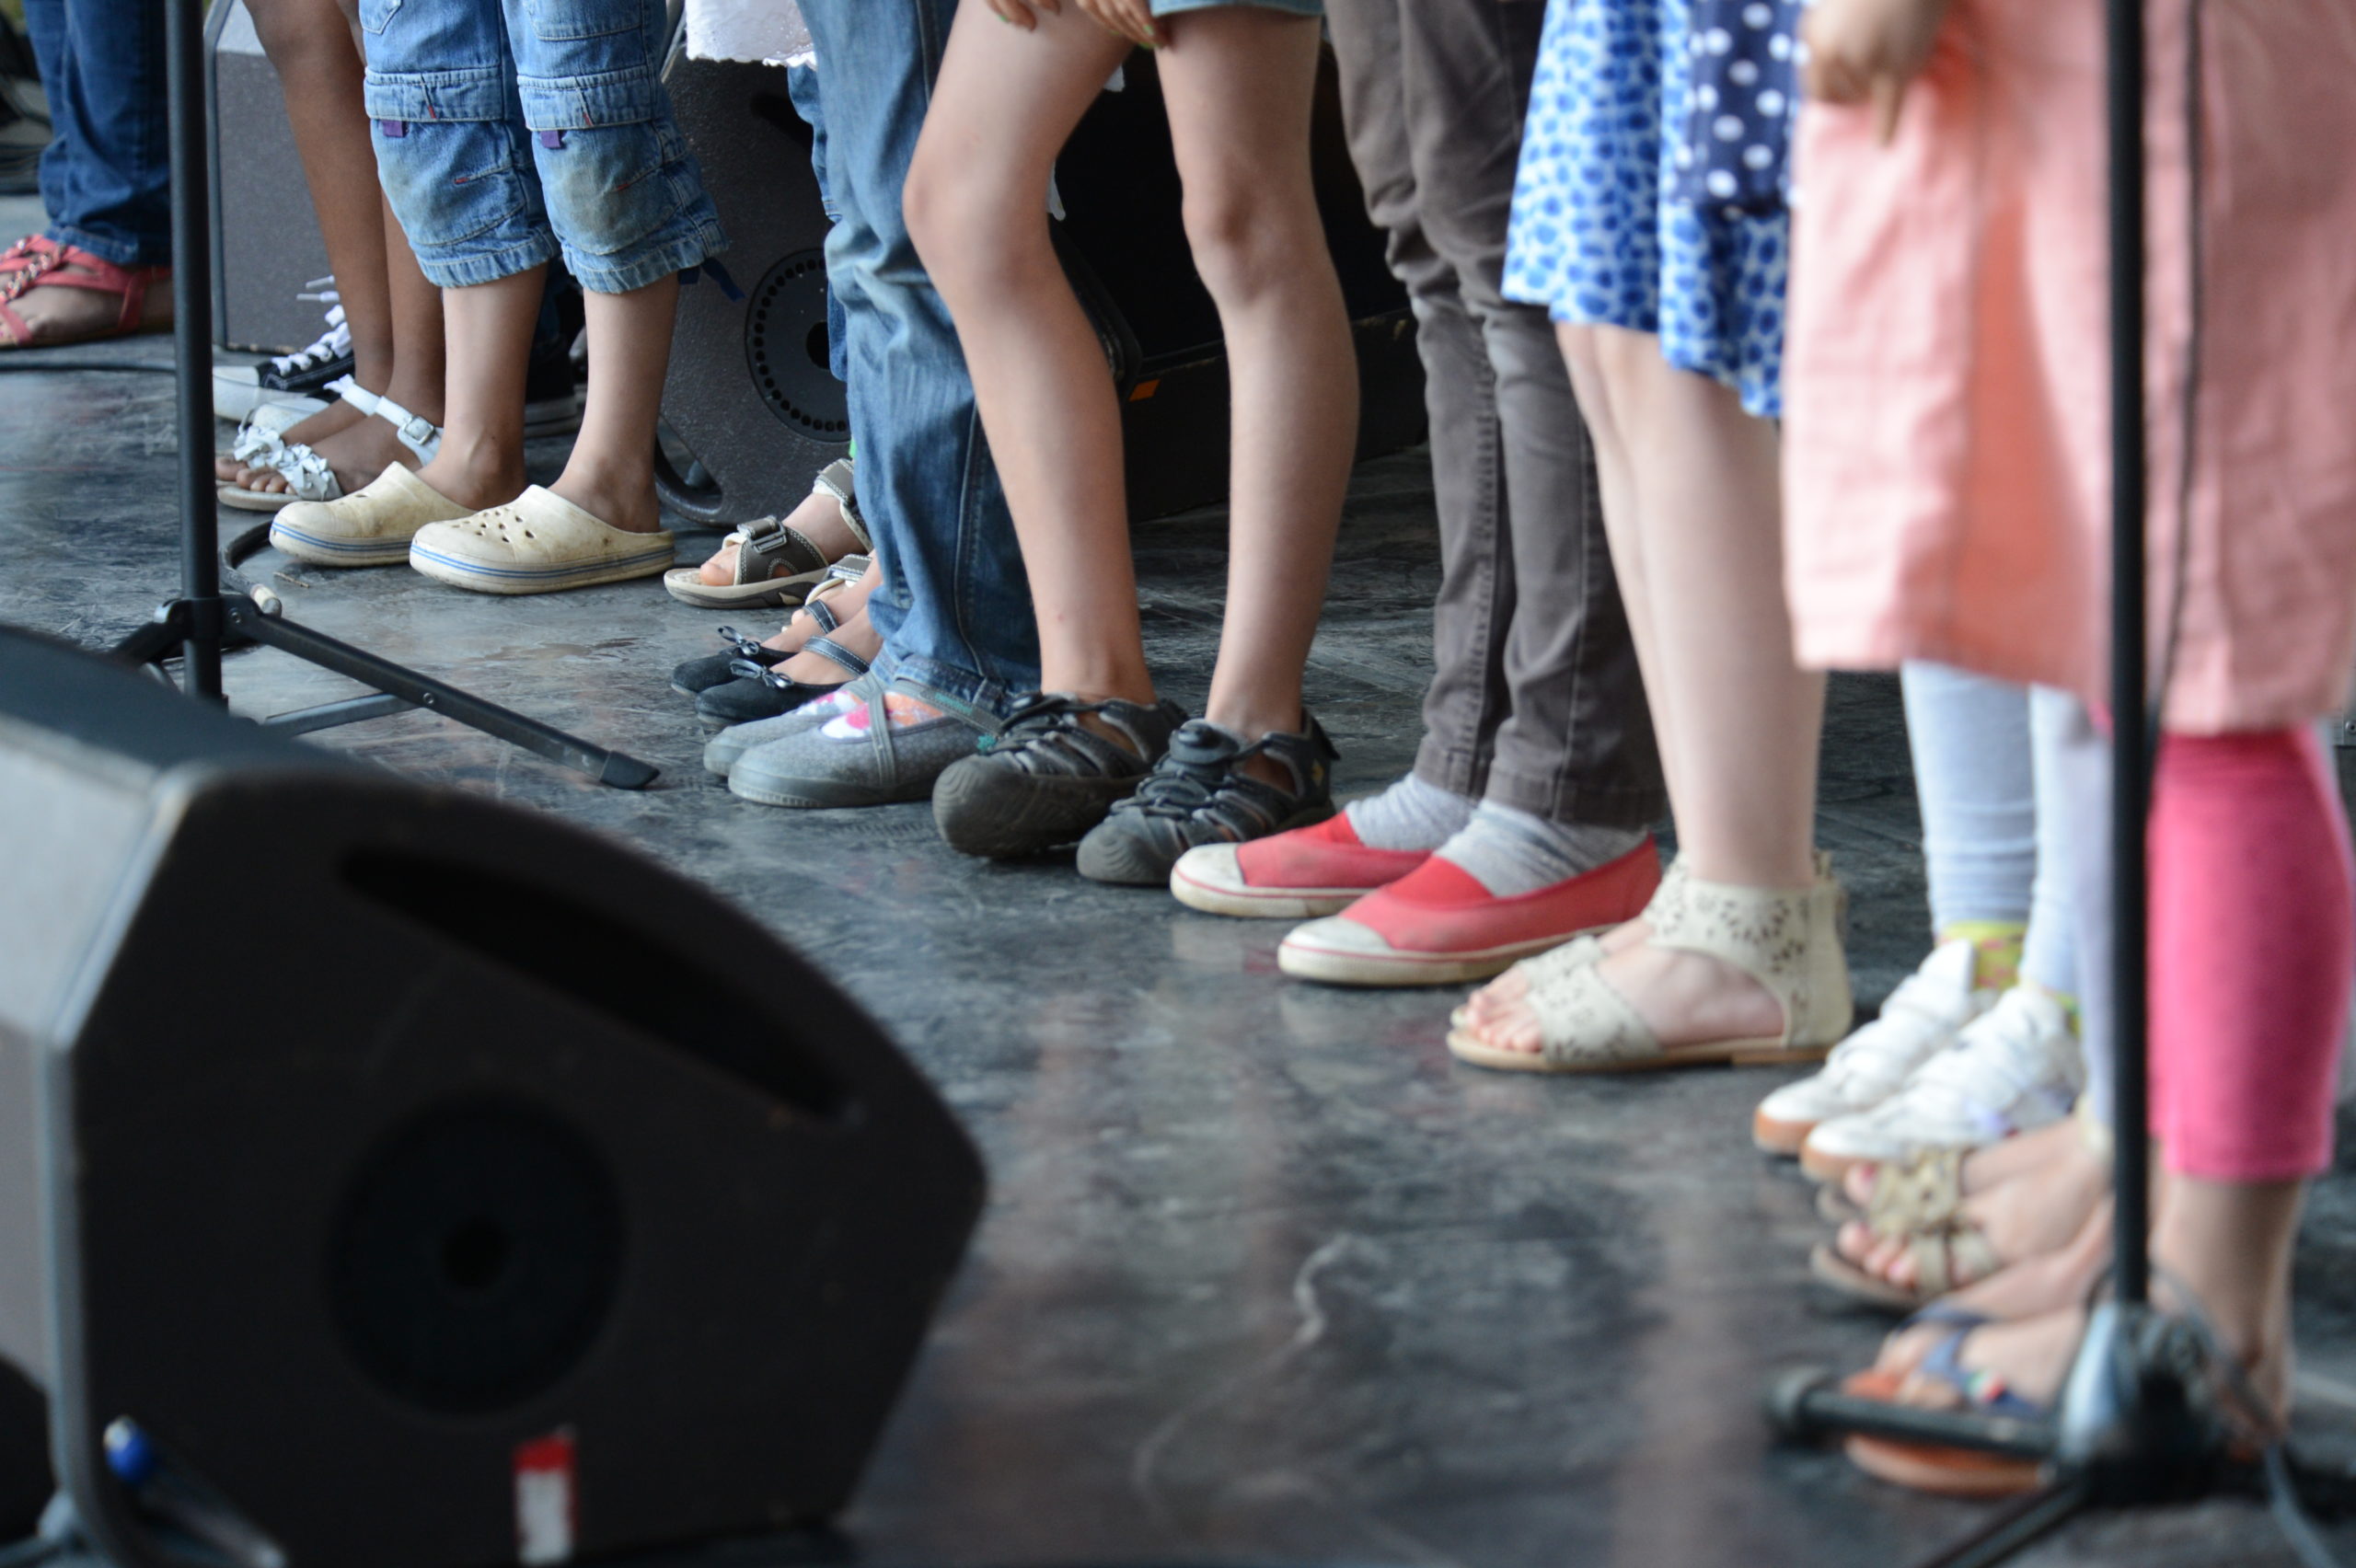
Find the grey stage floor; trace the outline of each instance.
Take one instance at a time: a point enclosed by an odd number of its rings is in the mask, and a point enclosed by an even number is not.
[[[700,732],[664,677],[726,617],[681,608],[651,582],[504,603],[446,590],[402,569],[334,574],[265,557],[255,564],[299,618],[662,765],[647,792],[612,792],[431,717],[411,714],[338,732],[328,741],[401,772],[560,813],[632,844],[745,905],[840,978],[938,1081],[985,1147],[995,1191],[979,1242],[842,1535],[868,1562],[1060,1563],[1186,1560],[1488,1565],[1888,1564],[1923,1555],[1980,1516],[1872,1484],[1831,1454],[1775,1448],[1754,1412],[1761,1378],[1784,1363],[1858,1364],[1883,1326],[1810,1288],[1803,1255],[1819,1234],[1803,1182],[1750,1149],[1746,1116],[1774,1076],[1728,1071],[1566,1082],[1486,1075],[1452,1064],[1440,1040],[1454,992],[1353,993],[1287,982],[1272,962],[1282,928],[1191,914],[1159,894],[1093,887],[1061,863],[999,867],[963,860],[936,841],[926,807],[795,814],[743,804],[699,773]],[[168,384],[162,376],[0,374],[0,618],[100,644],[138,621],[175,573]],[[1379,786],[1411,758],[1436,555],[1424,459],[1409,453],[1360,472],[1309,688],[1353,790]],[[1826,743],[1821,834],[1854,894],[1854,956],[1862,994],[1877,999],[1926,942],[1916,818],[1894,682],[1838,681]],[[1221,516],[1207,512],[1138,531],[1150,649],[1174,696],[1200,700],[1219,601]],[[2029,1562],[2259,1565],[2290,1562],[2254,1507],[2215,1504],[2078,1528]],[[2302,1273],[2309,1367],[2355,1384],[2356,1183],[2338,1175],[2318,1194]],[[268,652],[231,661],[236,707],[260,714],[345,694],[347,686]],[[123,360],[167,357],[152,340],[99,351]]]

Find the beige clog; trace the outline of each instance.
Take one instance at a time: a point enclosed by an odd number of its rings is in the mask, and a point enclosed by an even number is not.
[[[514,502],[452,521],[438,521],[418,531],[410,549],[409,562],[422,573],[451,585],[480,593],[523,594],[571,589],[657,574],[672,566],[676,552],[671,532],[634,533],[614,527],[542,487],[533,485]]]
[[[351,567],[399,564],[408,560],[412,538],[423,526],[468,517],[470,510],[439,494],[407,467],[396,464],[352,494],[327,502],[292,502],[277,513],[271,526],[270,543],[286,556],[315,565]]]

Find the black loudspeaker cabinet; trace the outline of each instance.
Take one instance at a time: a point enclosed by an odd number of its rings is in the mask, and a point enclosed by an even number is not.
[[[657,476],[665,503],[695,521],[731,523],[788,512],[807,495],[815,470],[847,452],[850,434],[844,394],[826,368],[825,219],[809,164],[811,132],[791,109],[782,68],[692,60],[675,48],[665,76],[680,122],[734,245],[723,259],[734,294],[708,277],[683,292],[664,411],[676,447]],[[1068,273],[1097,325],[1124,408],[1129,502],[1133,518],[1152,518],[1223,500],[1227,490],[1229,381],[1217,315],[1192,263],[1181,217],[1181,189],[1152,57],[1139,51],[1125,65],[1125,90],[1099,95],[1057,165],[1057,184],[1068,212],[1057,236]],[[1422,373],[1403,292],[1383,264],[1382,239],[1369,222],[1345,143],[1331,51],[1322,62],[1311,149],[1321,209],[1354,326],[1361,393],[1360,458],[1412,445],[1425,432]]]
[[[641,858],[547,818],[394,778],[294,745],[61,646],[0,632],[0,1351],[49,1396],[55,1469],[100,1549],[120,1563],[181,1562],[105,1466],[101,1432],[119,1417],[137,1423],[176,1472],[215,1493],[300,1568],[422,1568],[598,1556],[764,1530],[829,1515],[848,1496],[970,1235],[985,1190],[976,1151],[924,1079],[831,984],[745,917]]]
[[[205,29],[213,114],[212,185],[214,195],[214,340],[224,348],[280,352],[307,345],[324,331],[324,304],[296,297],[330,271],[289,123],[277,72],[263,53],[252,22],[240,0],[212,0]]]

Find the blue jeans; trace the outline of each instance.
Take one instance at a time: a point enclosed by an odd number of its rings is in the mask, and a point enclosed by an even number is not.
[[[698,264],[728,242],[678,131],[659,75],[668,40],[664,0],[361,0],[360,16],[368,66],[364,91],[383,186],[427,278],[442,288],[484,284],[543,264],[559,255],[583,288],[605,294],[632,291]]]
[[[829,191],[826,130],[819,77],[814,66],[807,63],[787,66],[789,97],[798,114],[813,132],[812,164],[823,210],[830,223],[840,222],[841,212]],[[830,375],[838,382],[849,382],[847,321],[839,293],[830,286],[827,291],[827,319]]]
[[[867,610],[884,644],[882,667],[913,695],[985,721],[1039,681],[1036,633],[1018,544],[980,425],[970,378],[946,308],[918,258],[902,217],[902,191],[956,0],[803,0],[823,86],[827,191],[840,216],[827,240],[828,280],[846,314],[850,420],[858,440],[857,490],[884,576]]]
[[[51,224],[47,236],[124,267],[170,262],[169,136],[162,8],[147,0],[25,0],[25,16],[52,117],[53,139],[41,157],[40,190]]]

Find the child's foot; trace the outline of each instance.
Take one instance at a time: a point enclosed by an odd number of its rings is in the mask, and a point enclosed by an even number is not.
[[[366,417],[356,405],[339,398],[327,407],[294,422],[280,432],[280,440],[288,444],[311,444],[352,428]],[[248,476],[276,475],[276,470],[267,467],[254,467],[228,455],[216,456],[215,478],[224,484],[249,485]],[[347,493],[355,487],[346,486]]]
[[[896,690],[862,698],[847,691],[830,699],[818,722],[796,726],[780,738],[754,747],[735,760],[727,772],[732,793],[760,803],[792,808],[852,807],[926,799],[943,770],[973,753],[980,732],[971,721]]]
[[[803,535],[830,561],[859,551],[861,547],[859,537],[845,522],[840,502],[826,490],[814,490],[785,520],[785,525]],[[723,587],[735,583],[737,545],[725,544],[699,568],[699,578],[708,586]],[[795,568],[780,559],[773,563],[772,576],[791,575]]]
[[[1082,840],[1077,862],[1080,871],[1092,880],[1136,885],[1167,885],[1174,865],[1187,851],[1200,845],[1257,839],[1323,820],[1333,813],[1329,767],[1337,755],[1322,729],[1304,713],[1301,732],[1271,732],[1253,740],[1203,720],[1187,721],[1172,737],[1166,753],[1145,781]]]
[[[2071,1126],[2070,1141],[2052,1149],[2050,1158],[2015,1180],[1999,1182],[1965,1199],[1953,1222],[1958,1228],[1976,1231],[1985,1241],[1999,1267],[2053,1252],[2069,1244],[2109,1193],[2109,1168]],[[1906,1292],[1922,1286],[1921,1264],[1911,1237],[1882,1236],[1863,1221],[1852,1221],[1842,1228],[1835,1243],[1841,1256],[1854,1266]]]
[[[999,732],[984,738],[977,754],[953,764],[939,779],[933,798],[936,824],[947,844],[964,853],[995,859],[1031,855],[1078,839],[1102,822],[1115,801],[1133,791],[1163,754],[1184,711],[1167,700],[1149,705],[1114,698],[1091,699],[1062,693],[1033,693],[1022,699]]]
[[[328,465],[343,494],[354,493],[395,465],[417,469],[422,464],[417,452],[401,440],[394,426],[379,417],[361,416],[348,421],[344,428],[309,441],[288,432],[289,445],[301,439]],[[287,476],[272,467],[240,467],[235,481],[239,488],[264,494],[283,492],[291,487]],[[352,409],[350,404],[341,403],[313,419],[323,420],[340,409]]]

